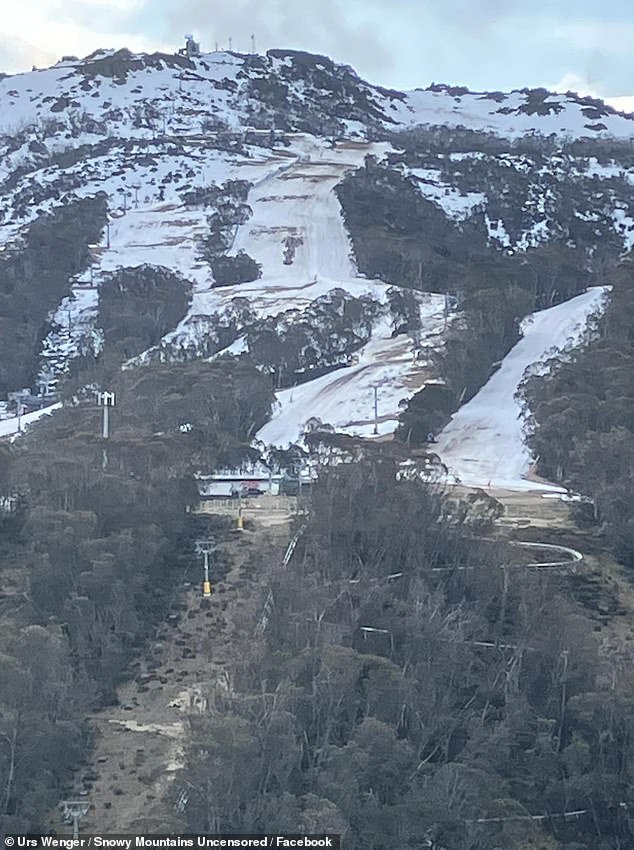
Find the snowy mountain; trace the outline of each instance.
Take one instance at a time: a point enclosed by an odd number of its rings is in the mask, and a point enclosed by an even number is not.
[[[411,92],[390,91],[361,80],[352,69],[320,56],[276,49],[261,57],[220,52],[197,56],[133,54],[124,50],[97,52],[82,60],[68,58],[51,68],[0,78],[0,283],[4,275],[10,316],[17,316],[16,284],[36,290],[32,259],[36,227],[58,220],[60,211],[91,200],[92,230],[64,225],[63,236],[79,249],[73,265],[58,275],[52,309],[35,296],[26,313],[33,326],[31,384],[55,389],[58,380],[88,357],[98,358],[113,336],[105,319],[132,291],[154,297],[163,285],[179,293],[169,310],[153,308],[158,318],[142,344],[121,346],[123,367],[158,361],[248,355],[278,386],[278,409],[258,437],[280,446],[297,440],[311,416],[347,432],[367,436],[394,432],[404,404],[437,377],[446,339],[464,323],[461,289],[437,258],[457,245],[489,252],[494,258],[521,255],[553,241],[593,257],[608,242],[618,254],[634,242],[634,119],[592,99],[537,90],[485,93],[437,85]],[[395,265],[412,247],[398,247],[416,220],[429,254]],[[574,295],[579,288],[549,287],[541,281],[534,287],[532,308]],[[372,183],[369,201],[357,201],[355,174]],[[389,239],[368,236],[382,215]],[[1,392],[21,389],[5,379]]]
[[[327,58],[291,51],[269,51],[266,57],[217,52],[190,58],[166,54],[138,55],[123,50],[98,52],[82,60],[66,59],[51,68],[0,78],[0,153],[5,203],[0,238],[7,240],[16,228],[70,193],[82,194],[101,189],[122,203],[124,190],[142,203],[161,193],[167,201],[180,200],[184,192],[230,176],[239,168],[241,156],[250,154],[249,142],[261,141],[270,130],[321,136],[382,137],[417,126],[460,127],[516,139],[532,133],[566,139],[607,137],[630,140],[634,134],[634,118],[590,98],[549,93],[542,89],[477,94],[462,88],[432,85],[428,89],[402,93],[373,86],[360,79],[350,67],[337,65]],[[253,179],[263,177],[254,162]]]

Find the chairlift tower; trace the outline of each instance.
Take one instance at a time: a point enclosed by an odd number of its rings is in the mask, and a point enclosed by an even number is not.
[[[372,384],[373,393],[374,399],[374,421],[373,434],[378,436],[378,394],[379,384]]]
[[[79,820],[86,815],[90,807],[89,803],[79,800],[66,800],[60,802],[59,806],[62,812],[62,816],[65,821],[72,821],[73,825],[73,839],[79,839]]]
[[[95,254],[95,252],[100,250],[100,245],[96,243],[88,243],[90,270],[90,286],[95,289],[95,269],[97,265]],[[70,309],[68,312],[68,318],[69,338],[71,334],[71,320]]]
[[[121,195],[122,195],[123,201],[123,210],[124,216],[127,212],[127,202],[128,192],[126,188],[122,187],[118,190]]]
[[[114,392],[106,391],[100,391],[96,393],[97,404],[102,407],[103,414],[102,417],[102,437],[106,442],[109,437],[109,409],[115,406],[116,402],[116,397]],[[105,471],[108,463],[108,458],[106,445],[104,445],[102,467]]]
[[[209,571],[209,557],[216,549],[216,543],[213,538],[196,540],[195,549],[196,553],[203,556],[204,579],[203,584],[203,597],[207,598],[211,597],[212,593]]]

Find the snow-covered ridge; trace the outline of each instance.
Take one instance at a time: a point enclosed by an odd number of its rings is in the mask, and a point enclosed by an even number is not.
[[[280,323],[305,322],[315,304],[337,289],[349,300],[372,304],[372,335],[358,343],[355,362],[278,395],[280,406],[265,432],[266,440],[295,440],[307,418],[317,417],[353,434],[374,432],[373,387],[379,395],[378,433],[394,430],[401,400],[409,398],[433,376],[431,351],[442,346],[443,306],[441,297],[421,295],[419,339],[397,331],[388,314],[389,286],[358,275],[334,187],[370,153],[379,163],[398,152],[385,139],[417,125],[472,128],[512,139],[531,133],[561,138],[610,136],[630,140],[634,134],[634,120],[589,100],[537,91],[486,94],[437,86],[406,93],[387,90],[361,80],[352,69],[323,57],[291,51],[270,51],[265,57],[216,52],[193,57],[102,50],[83,60],[66,59],[52,68],[0,79],[0,247],[11,243],[33,219],[76,198],[106,193],[110,220],[98,246],[91,246],[92,266],[73,281],[73,293],[51,315],[53,330],[44,343],[42,381],[54,380],[71,356],[100,341],[94,325],[99,303],[96,287],[119,269],[156,264],[193,282],[193,297],[187,316],[146,358],[198,353],[213,320],[247,309],[255,321],[281,317]],[[526,214],[513,232],[500,210],[489,213],[490,192],[467,184],[471,161],[480,160],[486,174],[486,155],[454,152],[446,156],[463,173],[460,182],[434,163],[404,169],[424,197],[436,204],[458,229],[470,218],[480,215],[492,246],[520,250],[549,238],[555,199],[540,184],[527,199]],[[235,286],[216,287],[210,264],[201,257],[201,237],[209,234],[212,209],[199,195],[230,180],[247,181],[250,218],[231,232],[230,254],[243,250],[262,266],[262,278]],[[632,208],[607,204],[603,216],[628,244],[633,232]],[[496,157],[502,167],[535,181],[539,168],[509,143],[512,152]],[[234,336],[225,342],[229,353],[238,356],[248,350],[248,338],[237,321]],[[612,168],[594,161],[587,170],[608,184],[613,176]],[[560,182],[567,177],[553,155],[543,168]],[[597,230],[585,203],[578,206],[579,220]]]
[[[233,247],[254,256],[262,266],[262,277],[251,283],[218,288],[197,287],[188,315],[174,332],[165,337],[165,345],[172,349],[195,344],[199,334],[205,334],[204,316],[222,315],[239,299],[245,299],[254,314],[263,318],[293,312],[298,323],[311,305],[336,289],[355,299],[369,299],[378,305],[387,305],[391,287],[380,281],[368,280],[358,275],[334,188],[348,170],[359,166],[367,155],[383,156],[389,146],[356,142],[342,142],[333,147],[311,136],[294,138],[291,148],[297,158],[282,172],[272,167],[269,178],[260,180],[248,197],[254,215],[237,230]],[[385,308],[379,311],[370,341],[355,355],[355,362],[293,389],[278,392],[278,405],[273,421],[263,428],[258,437],[268,443],[286,445],[301,438],[304,423],[313,416],[351,434],[373,434],[373,385],[380,386],[379,434],[392,433],[398,424],[399,402],[417,392],[435,373],[428,356],[418,356],[423,349],[436,350],[441,346],[445,322],[443,296],[412,294],[420,302],[421,330],[416,342],[406,334],[393,335],[394,326]],[[285,247],[292,236],[295,248],[290,259]],[[240,353],[246,349],[242,338],[230,353]]]
[[[212,128],[240,130],[248,126],[270,128],[272,121],[279,129],[316,131],[320,122],[325,132],[342,130],[347,122],[359,122],[366,127],[395,129],[416,125],[462,126],[512,136],[532,133],[593,137],[604,134],[627,139],[633,136],[634,119],[599,101],[574,95],[549,93],[541,89],[486,93],[435,85],[406,93],[388,90],[361,80],[349,66],[337,65],[327,58],[296,51],[271,50],[263,57],[215,51],[190,58],[165,54],[133,54],[126,50],[97,53],[83,60],[61,62],[51,68],[0,78],[0,133],[14,135],[27,126],[37,131],[37,140],[50,150],[53,142],[61,143],[79,129],[90,136],[147,139],[158,133],[204,133]]]
[[[620,114],[596,100],[535,90],[488,94],[437,85],[407,93],[384,89],[361,80],[352,69],[322,57],[294,51],[270,51],[265,57],[216,52],[190,58],[165,54],[135,54],[122,50],[97,52],[82,60],[67,59],[51,68],[0,78],[0,245],[15,237],[22,225],[71,198],[103,191],[111,196],[111,205],[180,201],[185,190],[219,181],[227,160],[259,160],[253,145],[270,144],[271,127],[279,133],[303,132],[322,137],[380,137],[416,126],[461,127],[514,139],[533,133],[570,139],[582,136],[633,139],[634,117]],[[420,188],[457,220],[480,202],[477,194],[457,194],[454,187],[420,175]],[[522,166],[517,157],[509,165],[517,170]]]
[[[508,138],[517,138],[527,134],[553,135],[565,138],[597,137],[606,136],[629,139],[633,137],[634,117],[593,98],[581,97],[572,92],[564,94],[548,92],[544,89],[525,89],[508,92],[481,93],[441,86],[432,86],[427,89],[409,92],[400,107],[393,106],[393,115],[399,123],[413,125],[440,125],[485,131]]]

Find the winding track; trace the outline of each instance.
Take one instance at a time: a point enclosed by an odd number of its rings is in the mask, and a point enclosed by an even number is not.
[[[518,541],[514,541],[514,545],[522,547],[561,553],[567,556],[565,559],[545,562],[534,562],[521,565],[528,568],[549,569],[558,569],[562,568],[567,569],[583,560],[583,555],[579,551],[572,548],[560,545],[536,542]],[[573,571],[576,571],[576,567],[573,567]]]

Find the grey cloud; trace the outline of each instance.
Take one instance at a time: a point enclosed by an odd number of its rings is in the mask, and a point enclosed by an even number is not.
[[[568,77],[586,81],[588,87],[610,95],[634,93],[634,69],[628,61],[634,29],[634,8],[629,0],[614,0],[597,10],[595,0],[577,0],[573,11],[568,0],[428,0],[40,0],[47,9],[59,9],[58,20],[85,29],[92,39],[89,49],[78,43],[72,51],[84,55],[101,35],[105,46],[147,45],[149,49],[177,49],[187,31],[198,35],[204,50],[212,50],[216,41],[224,48],[232,36],[234,50],[249,51],[251,33],[255,34],[258,53],[273,47],[287,47],[322,53],[352,66],[368,80],[397,88],[421,87],[433,81],[465,84],[476,90],[544,85]],[[12,71],[55,61],[58,56],[29,44],[0,36],[0,66]]]
[[[286,0],[238,0],[228,3],[215,0],[185,0],[175,3],[170,0],[155,0],[145,7],[155,16],[159,13],[162,20],[161,31],[162,38],[171,37],[180,42],[183,33],[195,32],[203,43],[203,48],[212,49],[217,39],[221,47],[226,47],[231,36],[234,49],[249,52],[251,34],[255,34],[258,53],[274,47],[287,47],[326,53],[339,61],[380,72],[392,66],[392,53],[382,39],[379,31],[363,14],[355,13],[356,3],[343,4],[334,0],[303,0],[291,3]]]
[[[146,0],[144,10],[126,22],[130,32],[152,34],[166,44],[180,44],[184,33],[192,31],[201,39],[204,49],[212,49],[216,40],[225,48],[231,35],[234,50],[249,51],[251,33],[255,33],[258,52],[274,47],[290,47],[329,54],[333,59],[350,64],[369,80],[400,89],[427,85],[431,80],[466,84],[473,88],[505,88],[543,85],[572,72],[602,88],[614,89],[616,66],[624,78],[629,68],[579,44],[581,36],[592,29],[596,19],[611,29],[616,6],[604,14],[598,13],[591,0],[579,0],[571,16],[568,0],[535,0],[531,5],[524,0],[429,0],[255,0],[235,0],[229,3],[217,0]],[[633,18],[632,12],[625,7],[619,10],[623,22]],[[634,79],[624,84],[634,91]]]

